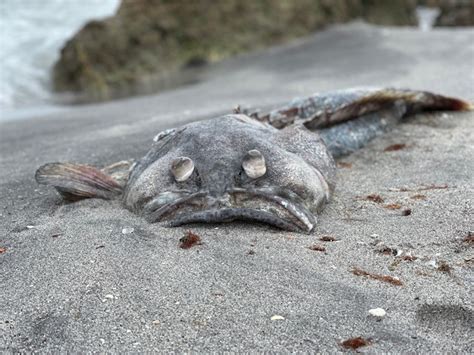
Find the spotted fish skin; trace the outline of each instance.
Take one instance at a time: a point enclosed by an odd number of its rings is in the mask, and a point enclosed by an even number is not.
[[[371,113],[390,108],[395,105],[399,108],[401,116],[426,111],[444,110],[449,111],[463,111],[473,109],[471,104],[459,99],[436,94],[430,92],[405,89],[385,88],[354,88],[324,93],[317,93],[308,97],[294,99],[290,103],[264,113],[256,113],[252,115],[257,119],[266,122],[278,128],[282,128],[294,124],[303,124],[311,130],[326,128],[335,124],[347,121]]]
[[[153,222],[167,222],[172,226],[196,222],[210,223],[246,220],[267,223],[282,229],[310,233],[317,225],[317,215],[330,199],[335,187],[336,168],[334,158],[349,154],[362,147],[378,135],[388,131],[408,115],[422,111],[439,110],[459,111],[472,109],[472,105],[461,100],[427,92],[395,89],[350,89],[302,98],[263,113],[242,114],[238,113],[192,123],[179,128],[163,131],[156,136],[148,153],[141,159],[116,163],[102,169],[81,164],[65,163],[49,163],[39,168],[36,173],[37,182],[55,187],[64,198],[72,200],[95,197],[107,199],[121,198],[125,207]]]

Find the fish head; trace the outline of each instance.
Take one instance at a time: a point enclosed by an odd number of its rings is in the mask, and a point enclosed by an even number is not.
[[[279,130],[241,114],[235,114],[189,124],[181,128],[165,131],[155,137],[153,146],[146,156],[137,162],[130,175],[123,197],[125,205],[130,209],[142,215],[150,222],[168,221],[172,226],[198,222],[205,223],[226,222],[236,220],[248,220],[266,223],[287,230],[311,232],[316,224],[316,214],[328,199],[331,192],[335,169],[334,162],[320,138],[303,127],[295,127]]]

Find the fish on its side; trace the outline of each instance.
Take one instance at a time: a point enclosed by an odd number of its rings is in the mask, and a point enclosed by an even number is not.
[[[188,124],[182,127],[164,131],[156,136],[149,152],[142,158],[134,162],[119,162],[103,169],[86,165],[66,163],[51,163],[41,166],[36,173],[37,183],[54,186],[65,199],[73,200],[85,198],[121,199],[125,207],[143,216],[150,222],[168,221],[171,227],[194,222],[226,222],[236,220],[245,220],[263,222],[286,230],[312,232],[317,222],[317,214],[330,198],[335,186],[335,158],[348,154],[360,148],[377,135],[388,130],[405,116],[422,111],[439,110],[459,111],[473,109],[469,103],[457,99],[420,91],[389,89],[352,89],[317,95],[294,100],[289,104],[267,112],[246,115],[238,113]]]

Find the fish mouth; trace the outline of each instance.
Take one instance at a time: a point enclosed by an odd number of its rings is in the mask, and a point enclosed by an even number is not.
[[[268,224],[284,230],[309,233],[313,230],[317,220],[298,196],[292,192],[272,188],[250,189],[234,188],[218,197],[211,196],[207,191],[194,193],[184,191],[160,193],[144,206],[143,213],[146,219],[150,222],[168,221],[170,226],[178,226],[190,223],[216,223],[238,221],[253,221]]]

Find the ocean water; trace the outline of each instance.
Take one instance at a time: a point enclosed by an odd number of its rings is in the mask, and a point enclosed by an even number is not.
[[[15,116],[19,112],[32,112],[53,105],[54,95],[51,90],[50,77],[52,66],[59,56],[60,50],[66,41],[89,20],[105,18],[114,14],[119,4],[119,0],[0,0],[0,119]]]

